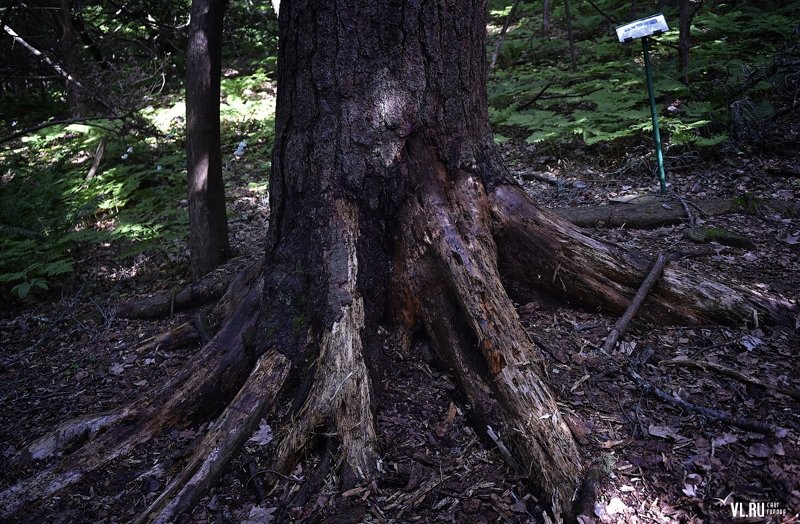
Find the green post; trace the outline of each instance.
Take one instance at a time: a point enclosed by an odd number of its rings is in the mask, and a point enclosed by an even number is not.
[[[645,68],[647,86],[649,95],[649,99],[653,129],[659,173],[659,178],[661,194],[666,194],[667,190],[665,176],[663,157],[656,105],[651,65],[650,60],[648,43],[649,37],[642,37],[642,44]]]

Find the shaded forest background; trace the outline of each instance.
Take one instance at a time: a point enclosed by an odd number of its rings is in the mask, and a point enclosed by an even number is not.
[[[118,256],[128,260],[147,251],[158,258],[167,274],[186,275],[187,236],[184,73],[189,2],[71,2],[12,2],[2,13],[4,61],[0,67],[0,166],[0,283],[3,295],[44,297],[72,278],[83,247],[113,245]],[[505,22],[509,22],[489,81],[490,113],[497,143],[521,144],[535,154],[555,159],[581,157],[607,174],[633,168],[646,176],[652,165],[640,46],[618,44],[613,25],[651,13],[658,7],[647,2],[599,2],[573,2],[570,19],[575,61],[573,71],[564,3],[491,1],[490,57]],[[665,2],[664,9],[672,30],[658,38],[654,57],[656,88],[669,170],[681,169],[698,157],[740,157],[754,151],[791,149],[800,67],[800,7],[797,2],[686,2],[692,15],[688,65],[680,64],[679,6]],[[246,191],[254,198],[266,198],[273,129],[277,20],[270,5],[232,1],[225,15],[221,108],[223,160],[226,184]]]

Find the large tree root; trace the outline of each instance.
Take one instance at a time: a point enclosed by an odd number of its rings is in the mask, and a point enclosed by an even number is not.
[[[491,235],[491,213],[480,179],[469,176],[460,176],[452,189],[445,194],[432,189],[425,194],[429,197],[408,209],[410,220],[406,251],[411,253],[420,252],[431,259],[422,263],[432,270],[431,275],[413,275],[407,283],[415,288],[415,295],[423,298],[419,313],[433,337],[434,347],[444,362],[454,365],[459,381],[472,404],[482,411],[479,418],[498,424],[512,444],[518,462],[538,492],[549,496],[548,502],[556,516],[571,516],[573,498],[583,476],[580,456],[569,429],[561,416],[555,400],[541,378],[544,373],[542,360],[528,337],[500,280],[496,265],[496,247]],[[433,286],[438,279],[446,284],[439,287],[457,303],[457,308],[416,285]],[[456,335],[459,326],[467,327],[471,336]],[[453,328],[444,331],[433,323],[440,323]],[[418,263],[412,260],[405,265],[412,268]],[[483,362],[475,364],[479,354]]]
[[[221,277],[215,273],[211,273],[202,280],[192,283],[181,289],[168,293],[145,298],[132,302],[123,304],[117,312],[118,316],[134,319],[152,319],[170,316],[176,312],[192,308],[222,297],[228,287],[230,279],[225,277]]]
[[[674,198],[655,198],[652,202],[642,203],[633,202],[614,205],[557,208],[552,210],[559,216],[580,227],[601,227],[653,228],[689,222],[686,211]],[[797,216],[800,212],[800,205],[793,201],[775,199],[760,201],[742,198],[731,199],[707,199],[691,203],[704,215],[713,216],[739,212],[751,214],[762,213],[769,211],[779,212],[785,216]]]
[[[184,469],[174,478],[160,495],[140,517],[138,522],[168,523],[176,519],[181,513],[194,505],[213,481],[217,479],[232,456],[250,435],[264,413],[270,410],[289,372],[289,363],[285,356],[271,349],[260,358],[240,391],[198,444]]]
[[[359,225],[357,208],[343,201],[337,201],[331,243],[333,250],[328,257],[330,263],[327,269],[330,285],[328,302],[342,303],[339,315],[328,332],[323,335],[320,343],[313,386],[297,417],[290,424],[277,452],[276,466],[279,471],[287,472],[294,466],[300,453],[312,438],[314,429],[322,425],[328,418],[332,417],[343,455],[351,471],[361,480],[375,472],[377,453],[375,448],[377,440],[372,412],[369,374],[365,361],[362,341],[364,326],[364,302],[357,288],[359,265],[357,246]]]
[[[502,272],[512,284],[512,288],[525,290],[542,288],[589,307],[606,309],[615,314],[623,312],[646,275],[651,262],[645,257],[591,238],[570,224],[539,207],[523,189],[503,184],[490,193],[495,233]],[[642,309],[642,316],[659,323],[678,322],[694,324],[724,323],[739,324],[764,322],[794,326],[793,312],[797,306],[788,300],[767,296],[756,291],[711,280],[704,275],[673,267],[667,268]]]

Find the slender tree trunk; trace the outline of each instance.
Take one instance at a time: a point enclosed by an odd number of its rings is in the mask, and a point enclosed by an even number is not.
[[[570,56],[571,68],[572,72],[577,72],[576,53],[572,22],[571,9],[570,0],[564,0],[565,12],[565,16],[567,25]]]
[[[690,27],[691,21],[690,0],[679,0],[679,42],[678,46],[679,54],[679,67],[683,83],[689,85],[688,71],[689,65],[689,57],[691,44],[690,39]]]
[[[78,51],[72,17],[71,6],[69,0],[59,0],[59,14],[58,18],[62,33],[59,40],[59,47],[65,68],[76,81],[75,82],[67,81],[65,84],[68,106],[73,117],[81,117],[85,115],[87,110],[86,103],[86,98],[81,81]]]
[[[230,255],[220,144],[220,112],[219,108],[223,19],[226,0],[193,0],[187,54],[186,108],[187,114],[187,150],[191,264],[193,278],[198,279],[215,268]]]
[[[542,36],[545,38],[549,36],[550,32],[550,26],[551,4],[551,0],[543,0],[542,23]]]

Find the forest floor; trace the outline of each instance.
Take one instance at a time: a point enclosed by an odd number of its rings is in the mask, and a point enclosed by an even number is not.
[[[765,511],[766,516],[742,521],[800,523],[800,399],[746,381],[747,376],[795,392],[800,391],[800,341],[796,330],[770,327],[658,326],[635,322],[612,354],[600,352],[605,335],[618,318],[549,301],[518,305],[521,318],[546,359],[549,382],[578,441],[584,463],[597,471],[597,499],[591,519],[597,522],[731,522],[734,509]],[[335,449],[316,449],[287,477],[270,471],[266,426],[249,441],[219,481],[183,522],[456,522],[540,522],[535,498],[525,490],[522,475],[508,468],[495,448],[468,425],[453,377],[419,350],[408,354],[388,353],[395,376],[375,386],[381,408],[377,417],[384,474],[372,484],[341,492],[335,477]],[[196,310],[159,321],[128,320],[115,315],[119,303],[184,285],[185,264],[155,252],[121,259],[114,245],[86,249],[77,256],[76,271],[56,296],[2,308],[0,327],[0,490],[43,468],[44,464],[19,465],[10,460],[24,445],[70,417],[114,408],[130,401],[179,367],[199,346],[136,353],[142,341],[189,320]],[[725,281],[738,281],[752,288],[797,299],[800,282],[800,217],[733,214],[699,219],[750,239],[748,247],[690,243],[683,235],[685,225],[646,230],[592,229],[589,234],[651,254],[682,251],[695,253],[674,263]],[[174,428],[68,493],[26,510],[23,522],[129,522],[154,499],[203,427]],[[508,165],[513,171],[548,173],[564,183],[525,182],[540,201],[551,207],[603,204],[620,197],[655,193],[658,187],[645,162],[630,161],[609,174],[589,153],[574,151],[548,157],[514,141],[503,146]],[[800,198],[800,170],[796,152],[709,160],[690,155],[667,158],[671,193],[687,200],[745,195],[788,200]],[[229,196],[231,232],[237,256],[217,272],[234,274],[260,256],[269,213],[266,199],[234,181]],[[777,436],[740,429],[689,410],[679,410],[647,394],[634,379],[629,364],[646,350],[653,355],[637,369],[644,381],[689,402],[784,428]],[[693,363],[718,363],[745,375],[736,377],[689,366]],[[314,472],[328,469],[323,486],[311,482]]]

